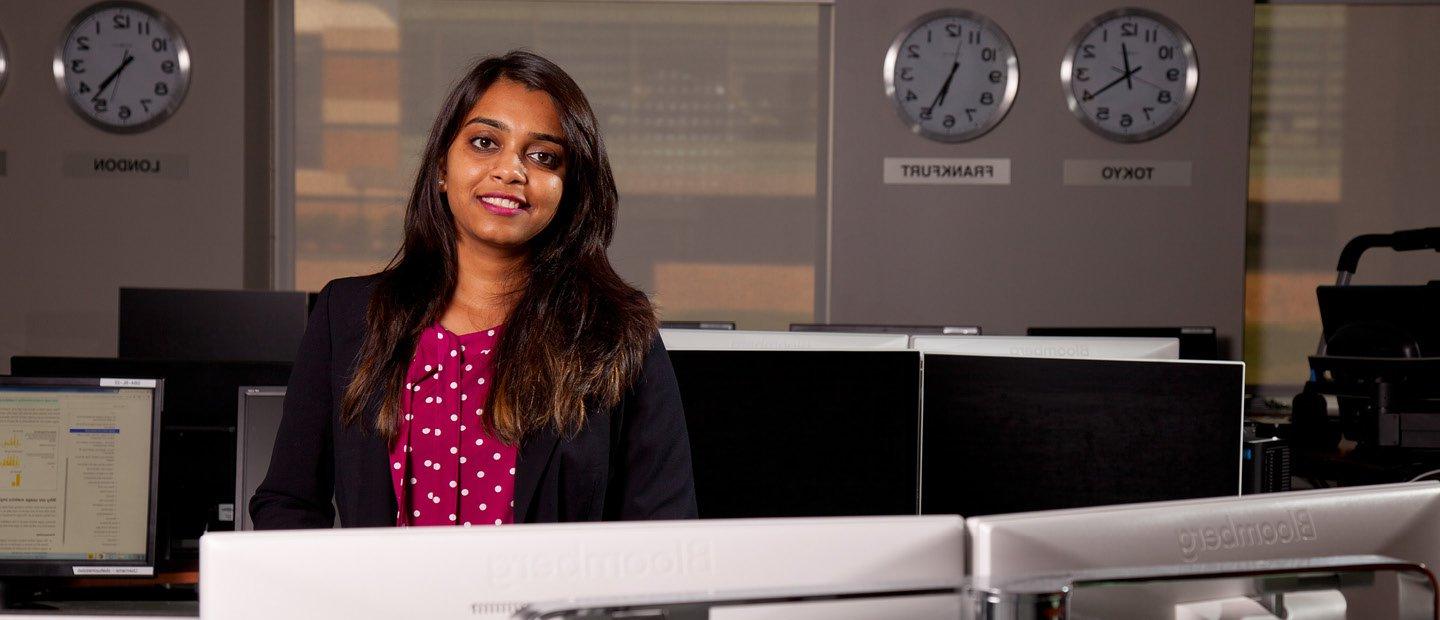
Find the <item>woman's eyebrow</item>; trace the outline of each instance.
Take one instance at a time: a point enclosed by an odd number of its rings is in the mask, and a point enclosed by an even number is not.
[[[481,124],[489,126],[502,131],[510,132],[510,127],[505,123],[496,119],[485,117],[476,117],[466,122],[466,125],[475,124]],[[565,142],[563,138],[551,134],[539,132],[533,132],[529,135],[532,139],[551,142],[564,148]]]

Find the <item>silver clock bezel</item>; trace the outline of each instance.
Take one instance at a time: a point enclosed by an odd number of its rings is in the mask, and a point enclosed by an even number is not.
[[[1061,83],[1066,99],[1067,106],[1085,127],[1105,138],[1122,143],[1136,143],[1151,140],[1165,134],[1185,117],[1193,102],[1198,86],[1198,58],[1190,37],[1176,21],[1154,11],[1135,7],[1126,7],[1105,12],[1089,21],[1080,28],[1067,47],[1061,65]],[[1171,30],[1180,42],[1181,51],[1187,62],[1184,91],[1177,105],[1178,112],[1165,122],[1142,132],[1131,134],[1123,134],[1114,132],[1091,119],[1080,106],[1072,90],[1072,77],[1074,61],[1079,45],[1095,28],[1108,21],[1125,16],[1138,16],[1152,19]]]
[[[92,125],[108,132],[123,134],[131,134],[146,131],[168,120],[178,109],[187,95],[191,77],[191,56],[187,40],[177,24],[161,11],[142,3],[129,0],[106,0],[89,6],[80,10],[63,29],[52,59],[52,71],[60,94],[72,111]],[[130,9],[145,14],[170,32],[176,51],[178,71],[174,93],[168,105],[146,122],[130,125],[112,124],[94,117],[71,97],[66,84],[66,68],[63,57],[66,44],[77,27],[98,12],[116,8]]]
[[[0,94],[3,94],[8,79],[9,71],[9,55],[3,35],[4,34],[0,34]]]
[[[1018,67],[1018,53],[1010,37],[996,22],[981,14],[969,10],[952,8],[929,12],[910,21],[897,35],[887,49],[883,70],[885,94],[895,109],[900,119],[911,132],[929,139],[946,143],[956,143],[974,140],[994,129],[1008,114],[1017,96],[1020,77]],[[945,17],[956,17],[971,20],[994,32],[1009,51],[1005,61],[1007,76],[1006,89],[990,119],[974,129],[956,134],[945,134],[929,130],[908,116],[898,95],[894,80],[899,51],[905,40],[919,27],[931,21]]]

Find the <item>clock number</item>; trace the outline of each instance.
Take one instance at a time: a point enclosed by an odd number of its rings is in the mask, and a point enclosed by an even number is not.
[[[151,101],[153,100],[146,98],[140,100],[142,107],[145,112],[149,112]]]
[[[1082,56],[1083,58],[1092,59],[1096,57],[1094,53],[1095,44],[1086,44],[1081,47]]]
[[[93,90],[83,81],[81,81],[77,92],[80,94],[88,93]]]
[[[77,37],[77,49],[81,51],[90,51],[89,40],[89,36],[81,36]]]
[[[71,63],[71,72],[76,73],[85,73],[86,71],[83,65],[83,59],[74,59]]]
[[[1143,40],[1148,43],[1152,43],[1158,41],[1158,31],[1152,28],[1145,31],[1144,34]]]
[[[941,124],[946,128],[951,128],[955,125],[956,121],[955,117],[952,115],[946,115]]]
[[[162,52],[168,49],[169,45],[168,39],[158,38],[154,38],[151,43],[152,50],[156,52]]]
[[[981,57],[982,61],[989,62],[994,61],[996,57],[996,52],[995,48],[986,47],[981,50]]]
[[[992,70],[988,75],[990,83],[999,84],[1003,80],[1003,75],[1000,71],[996,70]]]
[[[150,25],[149,21],[145,21],[141,22],[137,22],[136,28],[138,33],[143,35],[150,33]]]
[[[981,36],[979,30],[971,30],[968,34],[967,38],[969,44],[979,44]]]
[[[979,100],[982,105],[992,105],[994,102],[994,97],[992,93],[988,92],[983,92],[980,96]]]
[[[974,108],[966,108],[965,111],[968,121],[974,123],[974,115],[978,110]]]
[[[913,101],[919,98],[917,96],[913,91],[907,89],[906,94],[904,99],[907,101]]]
[[[1138,35],[1138,25],[1132,22],[1130,23],[1121,23],[1121,37],[1133,37]]]
[[[923,120],[930,120],[933,116],[931,107],[922,107],[919,117]]]
[[[168,94],[169,90],[167,84],[163,82],[157,82],[154,87],[154,91],[157,96],[163,96]]]
[[[1163,60],[1167,60],[1172,58],[1174,54],[1174,48],[1171,46],[1162,46],[1157,49],[1158,57]]]
[[[1155,108],[1146,106],[1142,108],[1142,112],[1143,112],[1147,121],[1152,120],[1151,113]]]
[[[1134,124],[1133,117],[1129,114],[1122,114],[1120,121],[1119,126],[1127,128]]]
[[[95,113],[103,113],[107,111],[108,101],[107,99],[99,98],[93,101],[93,105]]]
[[[900,79],[903,81],[910,81],[914,79],[913,73],[913,69],[909,67],[901,67]]]
[[[1084,67],[1080,67],[1075,69],[1075,79],[1082,82],[1085,81],[1089,81],[1088,68]]]
[[[1110,117],[1110,109],[1107,107],[1098,107],[1096,113],[1096,118],[1101,121],[1107,121]]]
[[[959,37],[961,33],[961,29],[960,24],[952,23],[944,25],[948,36],[952,38]]]
[[[1167,70],[1166,75],[1167,80],[1173,82],[1179,80],[1180,72],[1178,68],[1174,68]]]
[[[1172,96],[1170,92],[1161,90],[1157,96],[1157,103],[1167,104],[1172,102]]]
[[[123,120],[128,120],[131,115],[131,109],[127,106],[121,106],[118,113],[119,117]]]
[[[161,67],[163,73],[169,74],[173,74],[175,70],[175,65],[174,61],[168,60],[162,62]]]
[[[918,51],[918,44],[912,44],[907,47],[907,57],[917,59],[921,57]]]
[[[129,29],[130,25],[130,16],[122,14],[113,15],[112,21],[114,29],[119,30]]]

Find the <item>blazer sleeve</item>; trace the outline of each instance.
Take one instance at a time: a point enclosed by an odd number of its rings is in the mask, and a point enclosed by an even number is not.
[[[671,362],[658,333],[646,357],[642,374],[623,405],[618,440],[615,445],[617,463],[613,507],[607,518],[621,520],[652,519],[685,519],[698,517],[690,448],[683,405]]]
[[[332,427],[332,357],[330,317],[334,283],[330,283],[322,290],[311,314],[289,380],[282,415],[267,474],[248,505],[255,529],[331,528],[334,521],[333,495],[334,469]]]

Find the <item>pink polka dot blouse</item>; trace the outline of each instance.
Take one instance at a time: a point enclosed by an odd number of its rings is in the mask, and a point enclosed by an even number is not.
[[[405,391],[400,400],[400,430],[390,448],[392,478],[398,506],[397,525],[498,525],[513,522],[516,449],[499,441],[482,425],[492,374],[491,356],[500,336],[501,327],[458,336],[437,324],[423,331],[406,378]]]

